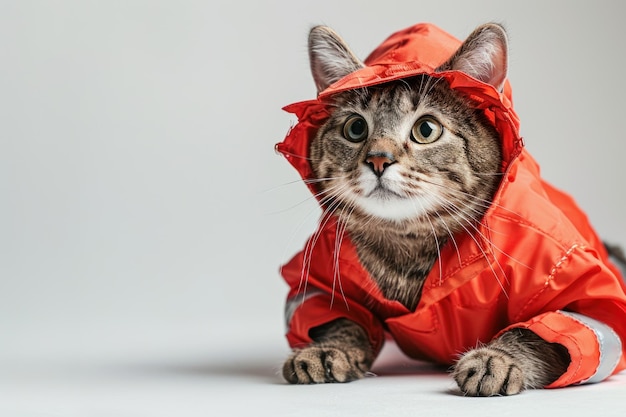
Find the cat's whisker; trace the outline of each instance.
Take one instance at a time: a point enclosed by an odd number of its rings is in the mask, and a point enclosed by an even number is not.
[[[422,98],[430,94],[437,84],[443,80],[443,78],[437,77],[428,77],[427,82],[425,86],[425,90],[423,91],[422,92],[420,87],[420,99],[424,99]]]
[[[491,240],[481,232],[479,228],[476,226],[477,220],[472,217],[468,218],[458,207],[449,204],[442,200],[441,197],[435,195],[432,197],[439,199],[444,210],[450,214],[451,218],[456,221],[459,225],[474,241],[484,257],[488,262],[490,268],[496,280],[500,286],[504,294],[508,299],[508,294],[495,269],[491,265],[491,261],[474,235],[476,234],[489,243],[488,247],[491,255],[502,275],[507,282],[506,273],[492,250],[495,246]],[[469,226],[469,230],[465,225]]]
[[[439,282],[441,286],[443,279],[443,272],[441,256],[440,249],[440,243],[436,233],[435,228],[430,218],[427,214],[425,217],[430,227],[433,237],[435,241],[435,245],[437,253],[437,259],[439,270]],[[426,212],[425,208],[421,201],[422,200],[417,200],[421,207],[421,212]]]
[[[458,245],[454,236],[454,234],[443,217],[437,212],[435,212],[435,214],[439,220],[442,225],[443,225],[453,244],[455,248],[457,255],[458,265],[461,266],[462,264],[461,256],[460,251]]]
[[[463,222],[456,220],[459,224],[476,244],[478,248],[487,262],[496,281],[500,287],[504,295],[508,300],[509,296],[504,286],[492,264],[487,254],[478,241],[474,236],[473,232],[463,225]],[[497,259],[493,253],[492,245],[489,246],[493,259],[497,265],[505,281],[507,280],[506,274],[500,263]],[[480,235],[484,239],[488,240],[471,222],[467,221],[465,222]]]
[[[348,223],[351,216],[356,207],[354,204],[354,199],[347,204],[346,208],[342,209],[342,213],[338,218],[338,222],[337,226],[334,256],[334,267],[333,288],[331,299],[331,308],[333,304],[335,292],[335,282],[339,283],[339,289],[346,307],[349,309],[349,305],[345,294],[341,280],[339,256]],[[347,215],[343,212],[349,207],[350,210]]]
[[[490,244],[489,246],[492,251],[495,250],[497,251],[512,261],[525,268],[532,270],[533,268],[520,260],[513,257],[490,240],[486,238],[486,236],[476,228],[476,231],[482,235]],[[482,227],[489,231],[490,233],[499,234],[505,234],[502,232],[500,232],[492,228],[485,224],[482,224]],[[473,221],[477,224],[479,222]]]
[[[338,177],[313,178],[311,179],[306,179],[299,182],[303,182],[307,184],[314,184],[332,181],[336,181],[344,179],[345,178],[341,176],[337,176]]]
[[[318,240],[322,233],[322,231],[332,216],[332,214],[340,204],[340,200],[333,200],[333,194],[328,191],[323,192],[329,194],[320,200],[323,204],[325,199],[331,203],[327,206],[323,205],[324,209],[319,221],[317,230],[311,238],[307,242],[305,246],[303,260],[300,282],[298,288],[298,293],[306,294],[309,273],[311,265],[311,261],[313,250]],[[346,186],[337,186],[340,190]]]
[[[322,203],[326,201],[332,197],[326,196],[324,195],[327,194],[332,193],[333,189],[340,188],[339,184],[326,190],[323,190],[316,194],[309,197],[291,208],[301,205],[313,199],[319,199]],[[317,204],[315,207],[308,211],[300,222],[296,227],[288,241],[289,242],[293,241],[299,230],[306,224],[308,220],[314,213],[318,213],[319,207]],[[298,293],[302,287],[304,274],[302,272],[301,276],[300,283],[298,287]],[[306,257],[308,253],[310,257],[310,253],[305,249],[305,257],[304,261],[307,262],[311,260]]]
[[[427,189],[424,190],[429,196],[437,201],[443,210],[445,210],[454,221],[466,232],[469,237],[473,239],[482,253],[485,259],[489,261],[488,257],[475,237],[474,232],[486,241],[492,243],[476,226],[480,219],[474,217],[445,200],[442,196]],[[504,288],[498,277],[498,275],[491,265],[490,266],[495,277],[504,292]],[[506,280],[506,275],[498,262],[499,268]],[[463,201],[456,201],[459,203],[466,205]],[[442,222],[448,227],[446,221]],[[424,216],[429,220],[429,215]],[[492,244],[489,245],[491,251]]]
[[[318,199],[323,203],[327,201],[331,197],[326,194],[332,194],[334,187],[338,187],[340,185],[336,185],[324,190],[322,190],[315,194],[313,194],[293,205],[286,208],[268,213],[272,215],[284,213],[294,209],[307,203],[313,200]],[[340,179],[340,177],[335,178],[330,178],[317,181],[311,180],[311,183],[328,181],[333,180]],[[298,183],[302,183],[302,181],[298,181]]]
[[[424,80],[427,79],[427,77],[422,76],[421,78],[420,76],[420,82],[418,90],[418,96],[421,102],[424,96],[423,92]],[[428,84],[428,79],[427,81]]]
[[[303,182],[301,178],[298,180],[288,181],[288,182],[274,186],[270,188],[260,191],[263,193],[269,193],[283,188],[289,186],[296,184],[300,184]]]
[[[454,209],[458,216],[462,216],[463,220],[469,224],[474,225],[480,223],[485,210],[495,206],[516,215],[519,214],[495,203],[491,203],[487,200],[478,197],[472,194],[449,188],[434,182],[424,181],[436,186],[445,188],[446,192],[455,195],[457,203],[465,205],[465,210],[461,210],[456,207],[452,206],[442,197],[433,192],[432,196],[439,199],[441,206],[446,205]],[[496,250],[508,258],[522,266],[532,270],[532,268],[519,260],[512,257],[507,253],[485,237],[490,243],[490,247]],[[483,223],[483,227],[491,233],[498,234],[504,233],[490,227],[489,225]],[[474,204],[468,204],[463,198],[470,200]],[[480,231],[474,226],[473,226],[478,233]],[[479,209],[478,207],[482,208],[483,210]]]
[[[426,179],[420,178],[420,180],[431,185],[442,188],[444,189],[446,193],[453,194],[454,197],[461,197],[469,199],[477,203],[478,206],[484,209],[488,209],[492,207],[496,207],[508,212],[514,215],[518,215],[520,214],[514,211],[509,208],[502,206],[491,200],[484,198],[479,197],[475,195],[458,189],[454,189],[446,186]],[[483,211],[478,211],[478,212],[482,218]]]

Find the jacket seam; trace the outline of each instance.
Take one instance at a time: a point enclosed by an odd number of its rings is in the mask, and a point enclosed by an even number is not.
[[[500,213],[494,213],[490,214],[492,218],[498,218],[529,228],[554,241],[561,246],[565,248],[565,245],[557,240],[554,236],[538,226],[537,224],[526,221],[518,217],[515,217]]]
[[[519,321],[526,311],[549,287],[551,282],[555,279],[562,267],[565,262],[570,259],[574,251],[582,247],[577,243],[575,243],[571,246],[570,246],[554,264],[551,269],[549,273],[545,279],[544,284],[541,289],[538,290],[526,303],[520,310],[516,316],[515,315],[514,321]]]
[[[430,289],[442,286],[448,279],[454,276],[469,266],[483,259],[487,262],[493,262],[493,257],[490,253],[484,252],[486,253],[474,253],[462,260],[460,264],[457,267],[443,275],[440,280],[435,280],[426,288]]]

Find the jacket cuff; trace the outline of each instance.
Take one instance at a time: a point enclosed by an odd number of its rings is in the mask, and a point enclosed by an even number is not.
[[[600,382],[612,375],[616,368],[621,358],[622,350],[622,345],[621,340],[615,331],[607,325],[594,319],[578,313],[562,311],[562,314],[569,316],[594,332],[599,348],[599,364],[594,374],[589,378],[580,383],[595,383]]]
[[[568,351],[571,361],[567,371],[556,380],[544,388],[555,388],[578,384],[599,382],[605,379],[614,372],[621,358],[621,341],[618,335],[608,326],[583,314],[561,311],[544,313],[525,323],[514,325],[505,330],[522,327],[530,330],[549,343],[558,343],[564,346]]]
[[[316,290],[303,295],[297,295],[288,299],[285,308],[285,316],[287,328],[287,340],[292,348],[304,348],[313,342],[309,334],[310,330],[314,328],[340,318],[346,318],[360,325],[368,334],[371,346],[375,355],[379,354],[384,342],[384,331],[380,322],[375,318],[371,312],[360,305],[349,300],[337,299],[333,300],[328,294]]]

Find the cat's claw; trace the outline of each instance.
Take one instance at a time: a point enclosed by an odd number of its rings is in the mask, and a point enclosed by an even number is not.
[[[313,346],[303,349],[294,351],[287,359],[283,366],[283,376],[290,384],[313,384],[318,383],[349,382],[363,377],[367,371],[363,367],[362,356],[359,349],[342,349],[331,347],[321,347]]]
[[[452,375],[463,393],[470,396],[483,396],[514,395],[520,393],[524,388],[524,376],[522,370],[513,357],[499,349],[484,347],[467,352],[456,364]]]

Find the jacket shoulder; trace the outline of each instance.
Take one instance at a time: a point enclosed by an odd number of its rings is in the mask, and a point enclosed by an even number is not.
[[[571,196],[551,185],[541,178],[539,167],[532,157],[524,150],[515,161],[511,164],[490,208],[485,217],[485,222],[492,238],[500,238],[522,240],[529,242],[540,240],[551,240],[557,247],[568,248],[575,244],[597,248],[601,242],[586,215]]]

